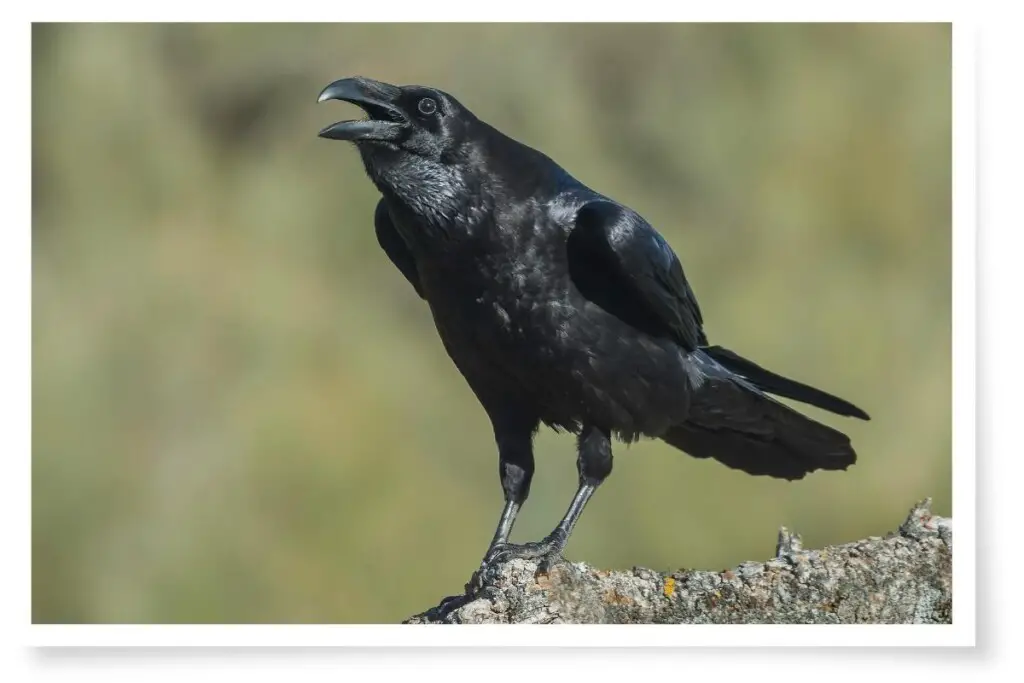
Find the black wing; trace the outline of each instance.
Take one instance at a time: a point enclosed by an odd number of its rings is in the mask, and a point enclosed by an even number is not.
[[[567,241],[570,276],[583,295],[623,321],[652,336],[671,338],[688,352],[707,344],[701,311],[677,257],[661,235],[637,214],[613,202],[601,200],[587,203],[578,210],[573,228]]]
[[[420,297],[424,298],[421,288],[417,269],[413,255],[393,224],[384,199],[380,199],[377,205],[374,218],[376,236],[379,244],[390,259],[410,283]]]

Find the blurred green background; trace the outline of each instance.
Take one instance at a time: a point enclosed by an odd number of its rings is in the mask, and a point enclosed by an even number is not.
[[[349,104],[314,104],[322,85],[348,75],[432,85],[451,92],[482,118],[553,157],[580,180],[640,211],[676,248],[703,307],[710,337],[773,369],[842,395],[872,413],[869,424],[810,412],[851,434],[861,459],[846,473],[819,473],[795,484],[745,475],[649,441],[617,449],[616,471],[591,503],[568,546],[567,557],[607,568],[716,569],[771,556],[780,524],[797,528],[808,546],[845,542],[895,529],[915,500],[933,495],[937,513],[951,514],[951,53],[949,25],[98,25],[35,25],[33,35],[33,614],[35,622],[396,622],[462,589],[490,539],[502,502],[490,425],[437,340],[427,309],[376,245],[371,223],[376,196],[352,147],[315,137],[321,126],[354,114]],[[537,478],[512,540],[535,540],[554,527],[575,488],[574,439],[543,431],[537,441]]]

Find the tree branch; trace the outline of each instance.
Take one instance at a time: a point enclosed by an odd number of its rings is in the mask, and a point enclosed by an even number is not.
[[[581,563],[561,563],[545,574],[538,574],[535,562],[517,559],[492,569],[482,592],[450,598],[437,607],[410,618],[406,623],[921,623],[951,623],[952,519],[931,516],[929,498],[917,504],[896,533],[818,550],[803,551],[799,537],[782,528],[779,535],[776,557],[764,563],[747,562],[725,572],[683,571],[666,574],[643,568],[620,572],[598,570]]]

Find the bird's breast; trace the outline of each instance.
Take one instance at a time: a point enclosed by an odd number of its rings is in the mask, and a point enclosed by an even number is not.
[[[455,355],[484,359],[485,364],[507,368],[527,367],[533,370],[538,365],[558,362],[558,350],[563,347],[572,311],[567,268],[559,268],[557,262],[505,256],[499,253],[447,265],[432,263],[421,268],[421,281],[439,333],[453,358],[461,366],[464,361]]]

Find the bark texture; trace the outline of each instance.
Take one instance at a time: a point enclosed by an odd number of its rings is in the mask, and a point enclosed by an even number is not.
[[[485,579],[483,591],[446,599],[442,604],[408,619],[406,623],[792,623],[816,624],[841,623],[951,623],[952,585],[951,580],[952,520],[931,515],[930,498],[915,505],[897,532],[818,550],[802,550],[799,537],[784,528],[779,533],[776,556],[766,562],[746,562],[724,572],[688,571],[664,573],[642,568],[619,572],[599,570],[582,563],[561,563],[540,574],[534,562],[516,559],[492,569]]]

